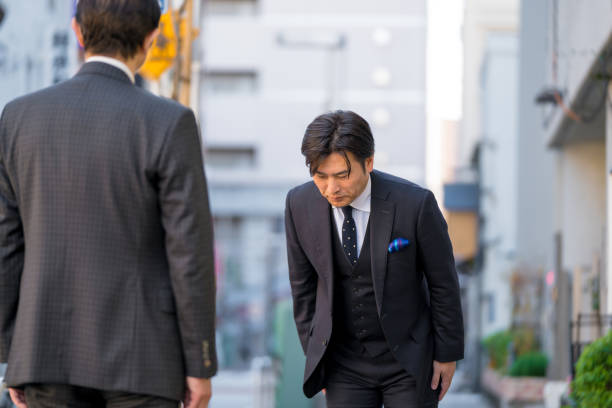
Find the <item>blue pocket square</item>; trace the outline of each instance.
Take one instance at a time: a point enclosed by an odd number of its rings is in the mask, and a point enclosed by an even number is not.
[[[402,238],[397,238],[390,243],[388,247],[388,252],[391,253],[399,251],[404,248],[408,246],[410,243],[410,241],[406,239]]]

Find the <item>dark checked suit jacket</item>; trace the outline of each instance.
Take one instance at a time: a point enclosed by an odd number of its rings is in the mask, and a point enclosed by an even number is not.
[[[378,316],[389,348],[403,368],[416,378],[418,388],[422,395],[431,378],[433,359],[444,363],[463,359],[464,337],[459,287],[446,223],[431,192],[405,180],[375,170],[371,174],[371,200],[370,225],[371,270]],[[290,191],[287,197],[285,216],[290,280],[292,291],[295,322],[306,358],[303,392],[309,397],[314,395],[325,385],[325,371],[322,361],[332,335],[334,280],[330,206],[312,181]],[[409,239],[411,243],[399,252],[388,253],[388,243],[397,238]]]
[[[8,362],[6,382],[14,386],[33,382],[70,384],[107,390],[117,390],[182,399],[185,376],[210,377],[217,371],[214,335],[215,299],[211,221],[197,125],[191,110],[135,87],[121,70],[97,61],[85,64],[77,75],[70,80],[6,104],[0,120],[0,362]]]

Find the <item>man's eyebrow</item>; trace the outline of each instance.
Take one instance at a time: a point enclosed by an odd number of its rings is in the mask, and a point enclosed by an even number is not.
[[[348,169],[335,173],[331,174],[331,176],[340,176],[345,174],[349,172],[349,170]],[[329,176],[329,174],[316,170],[315,173],[316,174],[323,176]]]

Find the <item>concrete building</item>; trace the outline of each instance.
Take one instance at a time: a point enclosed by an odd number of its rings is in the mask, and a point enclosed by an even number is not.
[[[544,143],[544,128],[545,118],[541,109],[536,102],[537,95],[547,86],[547,71],[545,61],[548,44],[549,21],[546,0],[531,1],[523,0],[521,4],[518,105],[517,127],[518,131],[518,169],[517,206],[518,210],[517,229],[517,251],[516,258],[518,268],[539,281],[540,286],[545,283],[541,293],[530,293],[524,306],[536,319],[540,310],[539,332],[543,350],[550,356],[555,355],[555,314],[558,309],[553,301],[555,260],[554,196],[555,186],[555,165],[557,152]]]
[[[510,328],[512,315],[511,279],[516,268],[517,231],[517,130],[518,48],[518,0],[465,0],[463,35],[463,105],[455,160],[456,164],[454,179],[445,184],[445,204],[450,233],[455,247],[464,249],[465,256],[458,256],[459,270],[463,272],[464,307],[466,315],[466,358],[463,363],[468,383],[478,388],[481,366],[481,342],[488,334]]]
[[[219,332],[223,367],[241,368],[252,356],[268,353],[270,346],[270,312],[278,300],[289,296],[285,252],[283,214],[285,194],[291,187],[310,179],[299,149],[303,133],[308,123],[317,115],[333,109],[352,109],[370,121],[376,141],[375,167],[421,183],[425,181],[425,89],[426,1],[391,0],[377,3],[359,0],[322,1],[272,0],[209,0],[202,9],[202,59],[200,115],[206,152],[205,159],[215,221],[220,277]]]
[[[606,259],[610,249],[610,228],[606,228],[612,206],[609,206],[612,196],[608,170],[611,164],[612,153],[609,145],[611,113],[609,90],[612,60],[612,30],[609,24],[612,13],[611,3],[602,0],[589,3],[589,7],[571,1],[557,0],[547,0],[550,21],[548,33],[549,42],[546,55],[548,93],[559,93],[559,99],[555,100],[554,107],[546,112],[544,143],[559,150],[557,165],[557,175],[559,183],[555,199],[558,209],[555,226],[563,234],[563,267],[571,272],[577,267],[594,266],[594,255]],[[607,292],[603,299],[602,309],[610,313],[612,309],[611,294]],[[605,276],[610,277],[611,265],[607,264]],[[577,218],[578,214],[589,216]]]
[[[0,108],[15,97],[38,90],[71,77],[78,68],[78,45],[70,27],[73,9],[72,2],[64,0],[34,0],[30,1],[0,0],[0,6],[5,11],[0,27]]]
[[[517,133],[516,129],[518,49],[517,38],[518,16],[518,3],[512,0],[502,1],[467,0],[465,4],[464,37],[464,80],[463,115],[461,127],[461,141],[458,145],[458,162],[463,170],[472,167],[477,173],[471,175],[479,184],[479,242],[481,250],[481,296],[476,305],[472,305],[478,312],[472,327],[480,325],[480,330],[470,331],[475,335],[482,337],[495,331],[508,328],[511,322],[510,277],[515,267],[517,210],[516,205],[517,173]]]
[[[549,379],[564,380],[571,372],[570,343],[591,341],[610,327],[610,266],[607,260],[611,251],[609,225],[612,197],[609,170],[612,164],[611,141],[612,106],[609,86],[612,69],[612,31],[609,24],[612,8],[609,2],[597,1],[589,3],[559,0],[523,1],[521,3],[518,43],[512,46],[517,72],[513,75],[517,92],[514,111],[504,108],[500,117],[490,116],[493,111],[503,105],[512,92],[489,93],[504,85],[492,80],[492,66],[487,62],[479,72],[482,96],[492,95],[482,101],[479,122],[484,126],[478,151],[480,160],[482,214],[485,218],[482,232],[484,256],[483,292],[486,302],[488,265],[503,263],[517,274],[510,283],[516,286],[510,303],[500,305],[513,310],[511,323],[530,325],[538,331],[543,350],[550,356]],[[500,223],[499,232],[512,239],[514,252],[504,261],[501,241],[489,240],[487,221],[497,219]],[[501,128],[496,131],[487,130],[488,116],[499,125],[508,117],[517,122],[508,125],[506,143],[498,137],[506,132]],[[576,328],[570,333],[570,321],[576,323],[580,314],[583,318],[579,335]],[[518,277],[529,280],[522,293],[516,288]],[[500,203],[509,200],[511,206],[493,205],[493,197]],[[575,359],[582,348],[576,344],[572,351]],[[483,317],[483,335],[487,332],[486,316]],[[464,121],[470,121],[469,109],[465,109]],[[487,217],[495,207],[500,214]],[[516,133],[512,143],[509,129]],[[492,37],[500,39],[500,32],[496,31]],[[472,127],[464,123],[464,132]],[[500,170],[512,175],[500,175]]]
[[[481,67],[482,113],[482,132],[475,153],[479,156],[481,233],[480,241],[483,252],[483,275],[482,334],[486,335],[509,327],[512,320],[511,279],[516,266],[516,246],[517,242],[516,229],[518,215],[516,206],[517,180],[517,133],[516,129],[518,48],[516,33],[489,33],[485,46],[485,58]]]
[[[610,223],[612,212],[612,105],[611,85],[612,69],[612,5],[605,0],[592,1],[587,3],[564,0],[544,0],[536,7],[547,10],[544,22],[532,22],[529,26],[541,33],[540,23],[546,27],[545,35],[546,43],[542,65],[537,72],[544,73],[544,86],[537,95],[540,103],[541,127],[541,143],[557,151],[554,159],[553,230],[556,235],[556,244],[553,250],[555,273],[553,285],[560,295],[555,297],[555,308],[559,310],[555,315],[553,330],[555,334],[554,349],[564,357],[556,364],[554,372],[561,378],[569,373],[571,364],[564,351],[570,338],[567,327],[567,320],[578,321],[579,315],[609,316],[596,319],[604,325],[583,322],[571,334],[572,343],[580,336],[582,342],[589,342],[610,327],[612,310],[612,292],[609,287],[612,276],[612,266],[609,261],[612,249],[612,230]]]

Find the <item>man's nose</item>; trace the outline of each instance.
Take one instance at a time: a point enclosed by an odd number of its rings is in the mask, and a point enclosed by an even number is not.
[[[329,195],[334,195],[338,192],[339,188],[339,185],[333,180],[329,180],[327,186],[326,193],[329,197]]]

